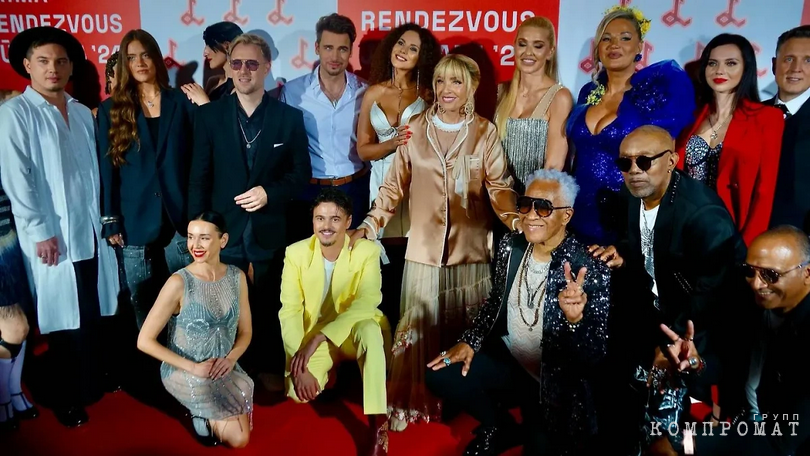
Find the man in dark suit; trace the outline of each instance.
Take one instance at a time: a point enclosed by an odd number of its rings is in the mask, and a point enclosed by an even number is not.
[[[800,357],[810,349],[810,238],[798,228],[785,224],[756,237],[751,245],[742,271],[753,294],[756,305],[749,301],[735,304],[746,317],[743,325],[735,325],[735,349],[745,355],[738,364],[724,408],[744,411],[735,417],[730,426],[726,423],[717,433],[707,434],[699,423],[695,430],[692,454],[718,456],[782,456],[807,455],[810,448],[810,426],[806,421],[810,416],[810,394],[808,390],[806,368]],[[672,332],[670,342],[678,348],[686,342]],[[689,348],[693,356],[701,356],[694,346]],[[686,362],[681,355],[675,362]]]
[[[236,93],[201,107],[195,120],[195,142],[191,168],[189,210],[192,218],[207,208],[221,213],[225,218],[231,241],[222,252],[222,261],[242,267],[250,279],[254,335],[244,363],[249,370],[271,374],[262,381],[273,389],[282,390],[285,356],[276,315],[280,308],[280,276],[286,237],[286,210],[291,199],[300,193],[312,176],[302,112],[273,99],[264,91],[264,81],[271,68],[271,52],[269,46],[261,37],[245,33],[232,42],[229,52],[229,63],[233,71]]]
[[[592,246],[593,252],[614,267],[614,303],[621,303],[612,310],[607,368],[611,370],[605,393],[626,405],[608,400],[603,404],[609,411],[602,418],[610,417],[607,428],[641,422],[648,396],[646,382],[648,378],[660,378],[670,384],[686,387],[665,397],[656,396],[657,388],[652,388],[645,422],[657,421],[665,430],[670,420],[679,421],[688,404],[687,390],[690,396],[711,402],[710,386],[719,382],[719,335],[717,322],[723,304],[732,296],[744,290],[744,282],[733,274],[734,266],[745,259],[746,248],[723,202],[713,190],[676,169],[679,156],[674,152],[675,142],[666,130],[653,126],[641,126],[622,141],[617,165],[624,175],[627,214],[623,218],[627,224],[616,247]],[[690,319],[700,331],[694,335],[694,341],[704,358],[695,359],[700,375],[682,376],[667,362],[665,355],[669,341],[659,327],[664,324],[683,335]],[[685,404],[680,410],[657,405],[668,400]],[[650,441],[654,455],[657,447],[671,445],[667,439]],[[615,429],[616,435],[628,435],[632,431]],[[639,394],[633,394],[627,383],[633,384]],[[633,416],[617,417],[616,413],[627,413]],[[677,447],[681,442],[675,438],[671,443]],[[634,400],[635,407],[625,404]],[[627,382],[634,376],[636,383]]]
[[[780,162],[770,226],[775,227],[784,224],[789,224],[803,229],[805,233],[810,233],[810,181],[807,177],[810,173],[810,105],[807,101],[810,95],[810,25],[804,25],[787,31],[780,36],[777,43],[776,56],[773,60],[773,70],[779,91],[776,96],[765,102],[781,108],[785,112],[786,122],[783,136]]]

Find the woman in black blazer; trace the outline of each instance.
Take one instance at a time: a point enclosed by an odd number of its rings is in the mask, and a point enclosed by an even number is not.
[[[186,243],[188,176],[193,139],[193,106],[184,93],[169,87],[167,69],[157,43],[150,34],[142,30],[131,30],[122,40],[117,71],[119,84],[112,97],[104,101],[99,108],[97,138],[102,186],[102,211],[103,233],[110,243],[118,248],[123,269],[122,290],[128,290],[138,326],[141,327],[162,286],[172,273],[191,262]]]

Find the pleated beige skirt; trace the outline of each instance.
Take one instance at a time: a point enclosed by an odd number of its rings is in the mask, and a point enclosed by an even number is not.
[[[410,261],[405,262],[401,299],[401,317],[395,335],[392,360],[388,383],[389,409],[391,416],[407,422],[438,421],[441,416],[441,403],[427,391],[425,384],[426,364],[443,350],[447,350],[455,344],[463,331],[469,327],[491,289],[490,264],[469,264],[444,267],[436,267]]]

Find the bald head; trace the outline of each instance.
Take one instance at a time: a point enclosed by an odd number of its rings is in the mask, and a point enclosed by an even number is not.
[[[675,150],[675,141],[666,129],[653,125],[645,125],[637,128],[627,135],[620,145],[621,150],[626,146],[642,144],[648,148],[652,148],[658,150]]]
[[[769,246],[772,248],[781,248],[793,252],[795,259],[801,262],[806,262],[810,261],[810,237],[799,228],[789,225],[782,225],[765,232],[758,236],[752,243],[751,248],[763,246]]]

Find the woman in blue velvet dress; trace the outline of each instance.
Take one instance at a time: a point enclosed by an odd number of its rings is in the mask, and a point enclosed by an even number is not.
[[[573,173],[581,189],[575,203],[576,216],[572,220],[573,229],[583,241],[589,244],[611,245],[615,242],[621,214],[618,195],[623,183],[623,177],[615,163],[621,142],[625,136],[639,126],[651,124],[665,128],[676,138],[683,128],[692,123],[695,106],[694,88],[686,72],[674,60],[662,61],[636,72],[635,65],[641,58],[644,38],[650,23],[638,9],[625,7],[613,7],[604,17],[597,29],[593,58],[596,65],[595,82],[588,83],[581,89],[577,103],[568,120],[567,134],[574,146],[575,160]]]

